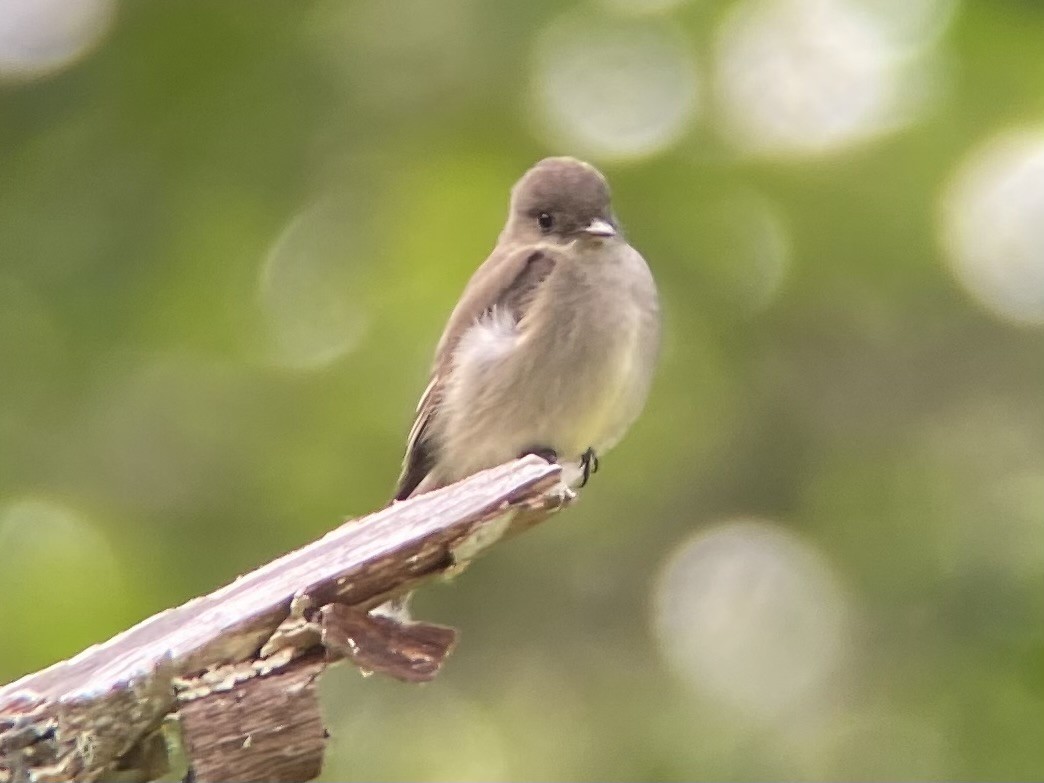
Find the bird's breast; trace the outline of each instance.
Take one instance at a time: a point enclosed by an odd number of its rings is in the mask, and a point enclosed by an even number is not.
[[[599,259],[581,258],[553,283],[560,285],[550,304],[566,309],[547,321],[559,326],[545,335],[544,355],[557,366],[555,375],[568,381],[556,391],[558,408],[562,413],[556,425],[566,453],[578,454],[591,447],[605,451],[616,443],[641,409],[647,392],[658,347],[658,310],[655,285],[642,257],[626,245],[615,253]]]
[[[616,443],[643,407],[658,349],[658,320],[655,285],[641,256],[626,245],[604,258],[572,257],[558,264],[518,323],[497,309],[468,329],[456,350],[433,432],[446,466],[444,480],[450,480],[510,459],[530,447],[552,448],[564,462],[576,462],[589,447],[603,453]]]

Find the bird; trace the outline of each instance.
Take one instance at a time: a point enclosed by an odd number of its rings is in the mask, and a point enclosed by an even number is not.
[[[507,221],[491,253],[472,275],[451,314],[436,347],[429,382],[418,403],[393,500],[400,501],[448,485],[480,471],[532,453],[562,466],[564,483],[581,488],[600,465],[600,457],[617,444],[645,406],[659,354],[661,318],[657,286],[643,256],[628,243],[612,210],[610,188],[604,175],[592,165],[572,157],[548,157],[534,164],[512,187]]]

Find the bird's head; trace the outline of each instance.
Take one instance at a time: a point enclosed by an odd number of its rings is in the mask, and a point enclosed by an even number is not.
[[[515,241],[542,241],[567,244],[577,240],[607,241],[619,236],[616,221],[612,213],[609,186],[604,176],[593,166],[572,157],[551,157],[540,161],[525,173],[512,190],[511,206],[504,236]]]

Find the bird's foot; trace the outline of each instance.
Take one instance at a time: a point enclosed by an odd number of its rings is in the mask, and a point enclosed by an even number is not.
[[[585,487],[591,475],[599,470],[600,464],[597,456],[593,449],[589,447],[582,455],[580,464],[583,472],[581,481],[579,487]]]
[[[551,464],[558,464],[558,456],[556,451],[548,447],[541,447],[537,446],[525,449],[517,456],[520,458],[530,455],[535,455]]]

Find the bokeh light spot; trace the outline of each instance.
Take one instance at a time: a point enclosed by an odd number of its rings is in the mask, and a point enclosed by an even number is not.
[[[262,267],[258,287],[259,302],[268,328],[268,354],[273,363],[286,368],[299,370],[316,369],[330,365],[353,349],[363,335],[368,320],[362,312],[354,286],[358,269],[359,252],[343,213],[343,206],[336,201],[323,201],[305,210],[291,220],[275,243]]]
[[[1044,131],[1010,131],[995,137],[973,152],[961,166],[943,195],[941,227],[943,241],[953,273],[972,298],[997,317],[1014,323],[1038,326],[1044,324]]]
[[[817,550],[787,531],[763,521],[736,520],[698,534],[681,545],[668,560],[658,580],[655,595],[655,627],[667,662],[696,689],[752,717],[770,717],[786,712],[820,692],[829,675],[835,671],[841,657],[846,624],[847,600],[836,575]]]
[[[99,43],[111,26],[115,13],[115,0],[0,0],[0,79],[18,80],[35,78],[59,71],[73,63]]]
[[[664,20],[623,20],[595,15],[588,11],[581,15],[570,13],[553,22],[540,36],[533,55],[534,103],[544,130],[555,142],[583,154],[605,158],[639,158],[661,152],[676,142],[692,123],[697,105],[698,85],[697,68],[691,48],[681,31]]]
[[[715,81],[727,140],[741,150],[756,154],[815,154],[833,151],[903,126],[919,115],[932,91],[932,74],[926,63],[929,41],[934,41],[947,14],[923,0],[917,13],[890,2],[860,3],[855,0],[746,0],[736,5],[719,29]]]
[[[898,54],[904,49],[911,54],[938,43],[954,19],[959,9],[959,0],[858,0],[862,6],[872,13]]]

